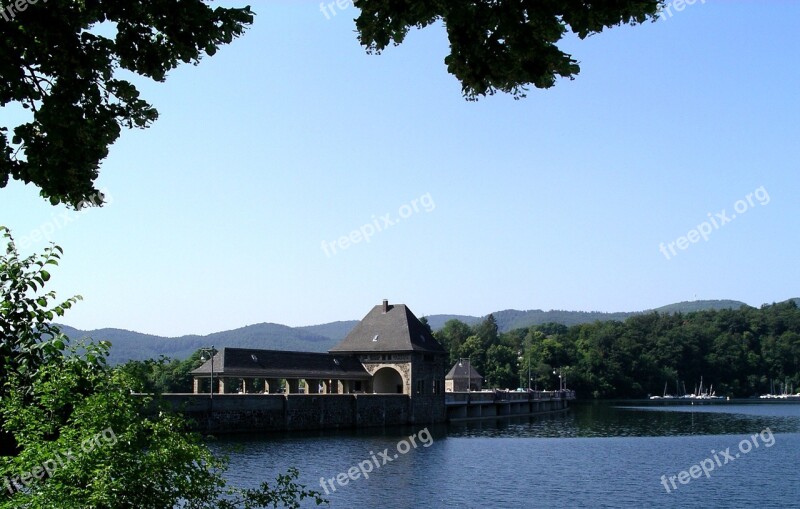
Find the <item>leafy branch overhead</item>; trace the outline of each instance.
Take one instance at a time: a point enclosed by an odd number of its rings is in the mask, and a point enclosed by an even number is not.
[[[0,125],[0,187],[6,187],[10,178],[35,185],[52,204],[66,203],[75,207],[100,195],[95,187],[100,164],[124,127],[146,127],[157,119],[158,112],[142,98],[133,84],[116,76],[120,69],[163,82],[167,73],[182,63],[198,63],[203,53],[213,55],[220,45],[229,43],[254,21],[250,8],[211,8],[199,0],[172,0],[108,2],[76,0],[29,4],[3,25],[3,34],[0,38],[0,107],[15,104],[29,110],[30,120],[13,127]]]
[[[60,0],[56,2],[17,2],[10,20],[4,20],[0,40],[0,107],[14,106],[26,108],[29,118],[14,126],[0,125],[0,189],[12,179],[39,187],[41,195],[53,204],[63,203],[79,208],[101,196],[95,186],[101,163],[123,128],[147,128],[158,116],[157,110],[142,98],[133,83],[118,76],[119,69],[161,82],[179,63],[198,63],[203,54],[214,55],[220,46],[243,34],[255,18],[251,8],[212,8],[203,0],[129,0],[116,2],[95,0]],[[461,82],[464,96],[471,100],[501,91],[523,98],[528,85],[549,89],[559,77],[572,78],[580,72],[578,62],[556,45],[570,31],[581,39],[616,25],[642,23],[656,17],[662,0],[357,0],[353,3],[361,10],[356,22],[359,40],[368,52],[382,52],[387,46],[401,44],[412,27],[422,28],[438,22],[445,24],[450,43],[450,53],[444,60],[448,70]]]
[[[570,31],[582,39],[611,27],[626,24],[634,25],[656,19],[663,0],[447,0],[355,0],[354,5],[362,10],[356,22],[360,42],[371,52],[381,52],[388,46],[401,44],[412,27],[423,28],[440,21],[445,25],[450,44],[450,53],[444,60],[449,72],[461,82],[464,96],[472,100],[501,91],[512,94],[516,98],[524,97],[528,84],[540,88],[551,88],[559,76],[572,79],[581,71],[578,62],[558,47],[557,43]]]

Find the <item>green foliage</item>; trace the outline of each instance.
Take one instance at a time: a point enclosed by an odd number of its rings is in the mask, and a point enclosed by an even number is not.
[[[176,360],[161,356],[158,360],[130,361],[115,368],[127,374],[136,382],[136,392],[151,393],[156,394],[190,392],[192,385],[192,379],[190,372],[201,365],[201,350],[198,350],[185,360]]]
[[[434,334],[435,339],[449,352],[449,364],[452,365],[458,361],[461,351],[461,346],[472,333],[470,326],[456,319],[451,319],[446,322],[442,328]]]
[[[214,508],[299,507],[300,501],[309,498],[320,504],[323,500],[318,492],[311,491],[296,482],[298,474],[295,469],[279,477],[274,485],[265,483],[256,489],[243,489],[228,485],[223,476],[227,467],[227,459],[213,455],[197,434],[188,432],[184,419],[161,408],[157,400],[130,394],[141,386],[133,377],[135,370],[109,369],[106,360],[110,344],[106,342],[72,346],[49,319],[64,312],[64,304],[51,309],[46,307],[55,296],[42,290],[49,277],[43,267],[56,265],[61,248],[51,247],[42,255],[20,258],[8,229],[0,227],[8,245],[0,261],[0,288],[4,302],[0,311],[3,357],[0,402],[0,426],[6,439],[0,459],[0,477],[5,482],[0,497],[0,509],[25,507],[35,509],[88,508],[96,509],[141,508]]]
[[[558,47],[557,43],[569,32],[582,39],[611,27],[624,24],[634,25],[655,19],[662,1],[648,0],[633,2],[599,2],[586,0],[565,2],[547,2],[539,0],[505,1],[447,1],[411,0],[400,2],[365,0],[355,0],[354,4],[361,10],[356,22],[360,42],[371,52],[380,52],[390,45],[401,44],[412,27],[422,28],[440,21],[445,25],[450,44],[450,54],[444,59],[448,69],[461,83],[463,93],[469,100],[499,91],[513,94],[515,98],[524,97],[528,84],[542,89],[552,87],[559,76],[571,79],[581,71],[578,62]]]
[[[517,371],[516,367],[518,360],[516,351],[509,347],[504,345],[494,344],[489,347],[486,354],[486,365],[484,375],[489,386],[514,389],[518,386]]]
[[[13,103],[31,111],[31,120],[12,128],[0,127],[0,189],[12,179],[34,184],[52,204],[67,203],[77,208],[104,202],[95,186],[100,164],[124,128],[146,128],[158,118],[158,111],[142,98],[133,83],[121,77],[120,69],[161,82],[180,62],[197,64],[204,54],[213,56],[219,47],[242,35],[254,16],[250,8],[212,8],[201,0],[100,2],[77,0],[61,0],[57,2],[21,2],[26,8],[15,10],[12,18],[3,22],[3,36],[0,40],[0,108]],[[571,79],[581,71],[578,62],[556,45],[569,32],[582,39],[616,25],[641,23],[655,18],[662,0],[645,0],[634,2],[550,2],[527,0],[517,2],[480,0],[475,2],[414,0],[400,2],[354,0],[361,12],[356,20],[359,40],[370,52],[380,52],[391,44],[401,44],[411,27],[424,27],[439,21],[445,25],[450,43],[450,53],[445,59],[448,70],[460,80],[464,96],[471,99],[501,91],[523,98],[528,84],[540,88],[552,87],[559,76]]]
[[[118,77],[118,71],[123,70],[161,82],[180,62],[197,64],[204,53],[212,56],[219,47],[237,38],[254,19],[250,8],[212,8],[200,0],[102,2],[77,0],[61,0],[49,2],[30,2],[11,19],[3,22],[3,36],[0,40],[0,107],[16,103],[31,112],[31,120],[15,127],[9,136],[8,127],[0,127],[0,188],[5,187],[11,178],[36,185],[52,204],[67,203],[77,208],[89,203],[102,203],[102,195],[94,186],[100,163],[108,154],[108,148],[119,136],[122,128],[145,128],[157,119],[158,112],[142,98],[133,83]]]
[[[707,388],[712,384],[717,395],[746,397],[769,392],[771,380],[800,388],[800,310],[793,300],[756,309],[746,306],[737,310],[727,309],[670,314],[652,313],[635,315],[624,321],[600,321],[568,327],[556,324],[544,324],[501,334],[488,344],[481,339],[491,337],[491,324],[489,320],[475,326],[459,348],[459,356],[472,358],[474,366],[488,378],[493,387],[511,387],[511,377],[523,386],[529,367],[534,385],[541,389],[556,389],[559,378],[552,372],[558,368],[567,379],[568,386],[584,398],[635,398],[662,394],[666,382],[669,393],[692,392],[702,377]],[[467,325],[451,323],[448,330],[462,330]],[[510,355],[518,352],[520,357],[513,363]]]

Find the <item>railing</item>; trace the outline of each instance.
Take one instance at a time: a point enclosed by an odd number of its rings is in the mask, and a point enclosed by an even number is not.
[[[445,392],[445,403],[449,405],[472,404],[483,404],[499,402],[517,402],[567,400],[575,400],[575,390],[549,391],[516,391],[489,390],[485,391],[459,392]]]

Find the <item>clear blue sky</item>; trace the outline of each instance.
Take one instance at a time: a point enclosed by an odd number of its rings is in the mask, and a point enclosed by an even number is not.
[[[85,298],[63,321],[81,329],[116,327],[163,335],[203,334],[261,322],[306,325],[361,317],[383,298],[408,304],[417,315],[447,313],[482,315],[505,308],[617,311],[642,310],[682,300],[728,298],[756,305],[800,296],[797,222],[800,215],[800,71],[797,66],[800,2],[706,1],[653,24],[617,28],[583,41],[569,39],[564,46],[582,63],[579,77],[545,91],[532,89],[523,101],[500,95],[468,103],[443,63],[448,42],[441,26],[412,32],[405,43],[378,56],[367,56],[355,38],[352,5],[327,19],[316,2],[258,2],[256,22],[246,35],[196,67],[183,65],[162,84],[138,81],[142,95],[159,109],[161,117],[150,129],[124,132],[103,164],[98,185],[109,193],[110,204],[78,215],[47,205],[32,187],[14,183],[0,191],[0,222],[10,227],[27,254],[47,246],[34,232],[54,229],[48,236],[66,250],[51,286],[63,297],[81,293]],[[375,230],[368,243],[358,233],[348,246],[336,240],[368,224]],[[707,240],[689,232],[707,220]],[[385,213],[394,224],[384,227]]]

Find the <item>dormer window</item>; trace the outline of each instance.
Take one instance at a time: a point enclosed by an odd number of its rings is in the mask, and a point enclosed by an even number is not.
[[[372,338],[372,342],[377,342],[378,340],[379,334],[377,334]]]

